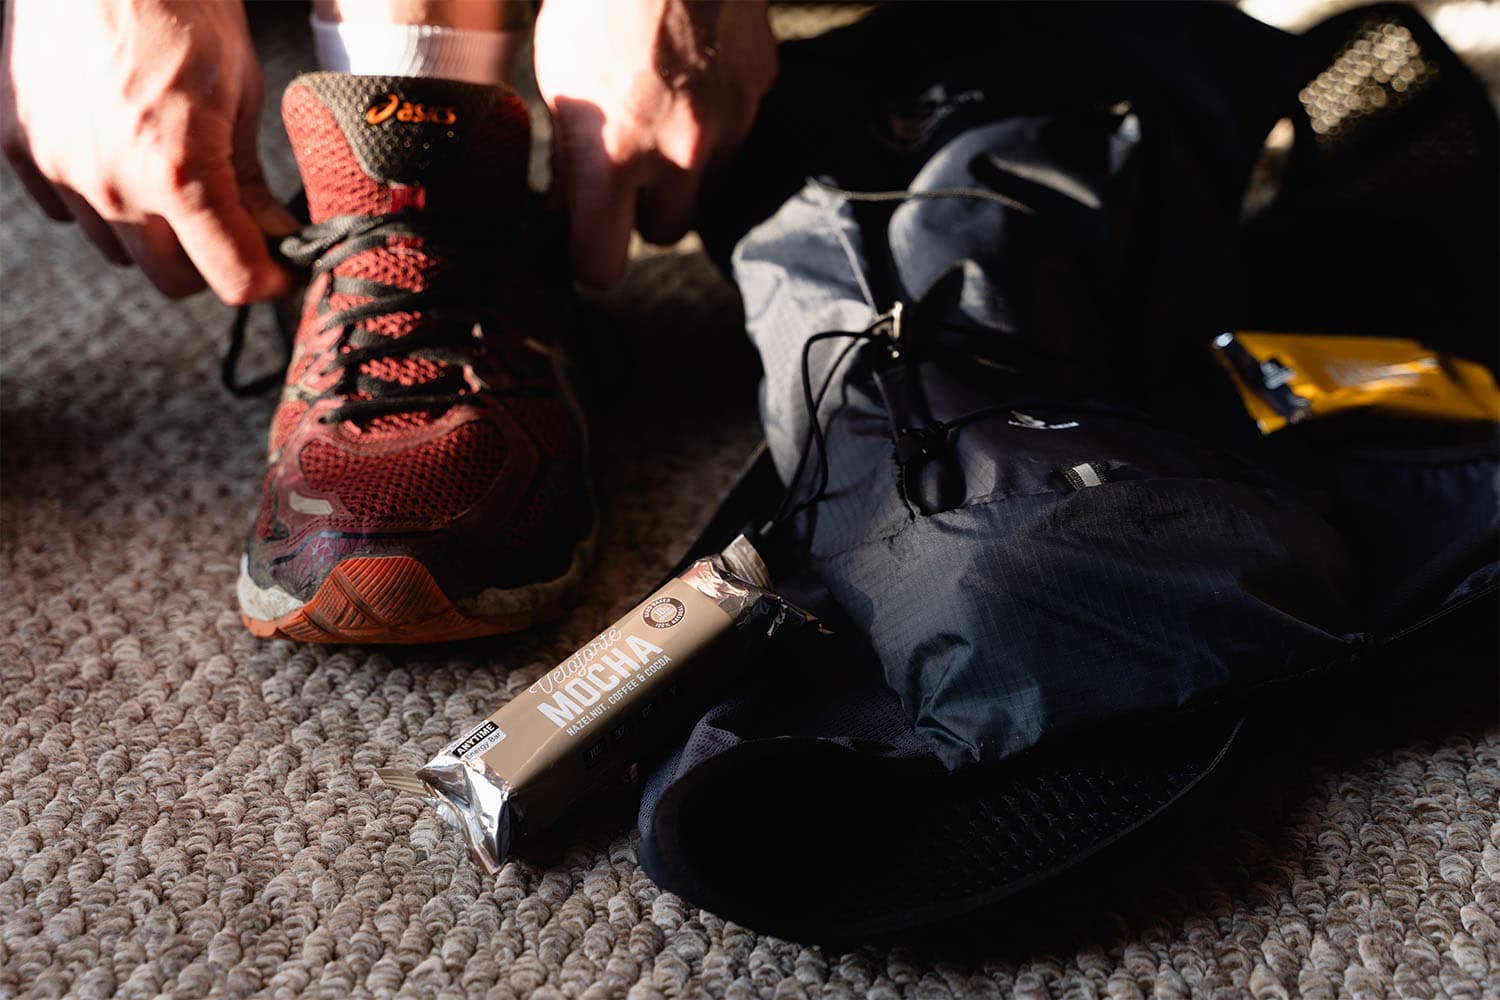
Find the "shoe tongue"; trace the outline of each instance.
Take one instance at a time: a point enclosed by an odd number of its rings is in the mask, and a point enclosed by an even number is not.
[[[381,214],[408,208],[444,215],[486,216],[519,206],[526,195],[530,134],[529,116],[523,102],[508,88],[429,78],[370,76],[320,72],[301,75],[288,87],[283,100],[283,118],[301,171],[313,223],[340,214]]]

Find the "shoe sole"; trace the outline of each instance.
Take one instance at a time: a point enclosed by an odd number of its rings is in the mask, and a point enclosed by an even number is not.
[[[485,591],[467,608],[448,598],[425,565],[411,556],[371,556],[346,558],[329,573],[310,600],[283,613],[268,617],[253,616],[245,607],[296,604],[296,599],[278,588],[261,588],[253,582],[242,562],[239,588],[242,620],[251,633],[260,638],[331,644],[420,644],[463,640],[518,631],[559,617],[592,558],[592,538],[576,548],[568,573],[557,579],[518,589]]]

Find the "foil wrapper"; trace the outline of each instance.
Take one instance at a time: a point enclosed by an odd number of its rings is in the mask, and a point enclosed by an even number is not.
[[[1500,422],[1500,391],[1491,372],[1479,363],[1439,352],[1417,341],[1402,338],[1237,331],[1224,333],[1214,341],[1214,356],[1226,370],[1262,434],[1270,434],[1307,421],[1360,410],[1408,420],[1479,423]]]
[[[742,535],[719,555],[697,561],[417,770],[383,769],[377,773],[383,784],[428,798],[446,823],[461,832],[478,866],[495,874],[516,843],[546,829],[586,796],[619,779],[643,755],[656,750],[686,726],[733,681],[724,654],[738,640],[756,641],[812,619],[773,592],[768,571],[753,546]]]

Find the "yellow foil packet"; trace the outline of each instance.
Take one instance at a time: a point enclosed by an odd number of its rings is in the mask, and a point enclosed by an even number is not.
[[[1264,435],[1293,424],[1351,410],[1375,411],[1395,416],[1440,421],[1500,421],[1500,391],[1491,372],[1479,363],[1442,354],[1414,340],[1379,337],[1269,333],[1240,331],[1224,333],[1214,340],[1215,357],[1228,370],[1248,410]]]

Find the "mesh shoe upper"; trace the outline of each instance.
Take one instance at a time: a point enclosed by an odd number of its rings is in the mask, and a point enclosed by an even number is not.
[[[447,81],[315,73],[294,80],[283,99],[284,118],[307,194],[312,225],[290,242],[314,268],[281,403],[272,421],[266,495],[248,546],[247,570],[254,581],[306,599],[338,561],[351,555],[414,554],[455,601],[489,587],[520,587],[561,575],[591,524],[582,428],[547,343],[556,317],[542,297],[565,273],[559,260],[550,272],[531,273],[527,168],[530,123],[524,105],[508,90]]]

